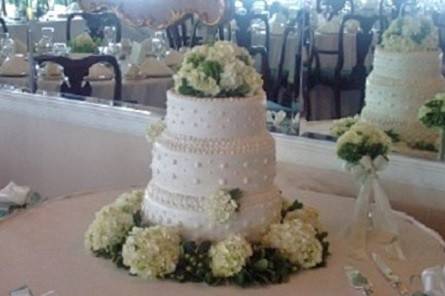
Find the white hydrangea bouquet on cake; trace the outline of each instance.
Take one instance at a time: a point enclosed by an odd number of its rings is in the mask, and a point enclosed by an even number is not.
[[[445,161],[445,93],[440,93],[433,98],[427,102],[419,109],[418,116],[420,122],[424,125],[429,128],[437,129],[440,133],[439,153],[438,156],[439,160]]]
[[[388,29],[384,32],[382,42],[382,47],[388,50],[399,52],[428,51],[436,51],[438,47],[438,32],[431,19],[424,16],[403,16],[392,22]]]
[[[369,229],[372,229],[375,238],[377,238],[387,245],[388,252],[395,257],[401,259],[405,259],[398,242],[399,233],[397,223],[394,218],[388,198],[380,184],[378,173],[386,167],[388,162],[387,156],[390,151],[392,142],[390,137],[382,130],[368,123],[362,122],[357,122],[348,130],[339,137],[337,141],[337,156],[345,162],[345,169],[349,172],[353,174],[360,187],[352,219],[346,230],[345,235],[350,247],[351,255],[358,258],[366,258],[366,247]],[[372,221],[370,224],[370,217]]]
[[[145,191],[136,191],[125,194],[113,203],[100,210],[85,234],[85,247],[95,255],[110,259],[119,266],[144,279],[167,279],[183,282],[203,282],[210,285],[231,284],[246,286],[280,283],[287,281],[290,275],[296,272],[324,266],[329,255],[327,234],[322,228],[317,211],[296,201],[290,205],[285,203],[280,191],[274,184],[275,170],[275,149],[273,137],[267,132],[265,102],[261,78],[254,68],[250,57],[246,51],[229,42],[217,42],[210,45],[199,46],[188,52],[175,78],[175,88],[167,93],[167,112],[164,120],[150,125],[145,136],[152,145],[152,177]]]

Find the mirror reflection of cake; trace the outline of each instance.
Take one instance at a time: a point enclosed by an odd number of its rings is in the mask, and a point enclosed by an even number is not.
[[[397,133],[401,140],[410,144],[422,143],[434,143],[438,135],[432,130],[425,128],[418,120],[417,116],[419,108],[428,100],[433,98],[436,94],[445,91],[445,81],[442,75],[442,54],[438,47],[438,32],[430,20],[422,17],[405,17],[395,20],[384,34],[382,45],[376,50],[374,60],[373,69],[367,80],[366,88],[365,105],[361,116],[362,120],[370,122],[385,130]]]

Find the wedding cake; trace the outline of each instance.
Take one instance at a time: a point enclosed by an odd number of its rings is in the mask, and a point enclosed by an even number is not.
[[[249,53],[229,42],[220,41],[213,44],[195,47],[186,53],[180,68],[174,76],[175,87],[167,93],[167,113],[163,121],[150,125],[147,131],[147,138],[152,144],[152,178],[144,192],[138,191],[124,194],[111,204],[101,209],[85,233],[85,247],[95,255],[110,259],[120,267],[127,268],[131,274],[146,278],[172,279],[181,282],[203,282],[213,285],[230,283],[245,287],[250,285],[280,283],[287,281],[289,275],[300,271],[324,266],[329,255],[329,244],[326,239],[327,233],[323,231],[317,210],[305,206],[297,200],[288,203],[274,184],[276,162],[274,141],[266,127],[265,97],[261,77],[256,71]]]
[[[424,103],[435,95],[445,90],[445,81],[441,75],[442,54],[438,48],[438,33],[431,21],[422,17],[404,17],[394,21],[383,35],[382,45],[375,51],[373,70],[367,80],[366,88],[365,105],[361,115],[361,119],[376,125],[386,131],[390,131],[399,135],[401,140],[411,144],[422,143],[434,143],[437,137],[435,132],[424,127],[417,119],[418,110]]]

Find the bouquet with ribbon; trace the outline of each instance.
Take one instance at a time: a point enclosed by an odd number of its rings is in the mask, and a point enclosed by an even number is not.
[[[384,170],[388,163],[388,154],[390,150],[392,141],[385,132],[370,124],[363,122],[359,122],[354,125],[337,140],[337,154],[339,158],[345,161],[345,169],[354,175],[356,181],[360,187],[354,210],[352,223],[346,228],[345,237],[350,248],[351,254],[354,257],[363,259],[367,256],[366,247],[369,233],[372,232],[374,238],[386,245],[386,250],[399,259],[405,259],[399,244],[399,234],[398,225],[395,219],[387,196],[380,183],[378,175],[380,171]]]

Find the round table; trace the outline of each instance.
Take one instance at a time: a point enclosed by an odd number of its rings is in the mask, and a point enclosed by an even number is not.
[[[355,261],[346,255],[344,243],[336,235],[345,225],[352,211],[354,201],[348,198],[298,190],[284,179],[284,193],[288,196],[297,197],[306,204],[319,208],[324,225],[330,233],[331,251],[333,255],[329,258],[327,267],[308,271],[292,276],[289,283],[252,289],[241,289],[233,286],[221,287],[208,287],[202,284],[182,284],[166,281],[148,281],[127,275],[125,271],[117,269],[110,261],[93,257],[83,248],[83,236],[86,229],[93,219],[95,212],[118,196],[123,191],[114,191],[80,194],[50,201],[38,207],[24,211],[0,223],[0,252],[1,256],[0,273],[0,295],[7,295],[9,290],[27,284],[37,296],[52,290],[63,296],[94,295],[191,295],[195,296],[204,295],[297,295],[319,296],[334,295],[348,296],[359,295],[357,291],[349,287],[343,271],[344,266],[352,264],[363,272],[375,286],[375,296],[397,295],[370,261]],[[402,235],[401,244],[409,261],[394,261],[384,258],[406,284],[411,275],[418,274],[425,268],[445,262],[444,243],[438,235],[405,214],[397,213]],[[372,250],[382,254],[381,246],[369,246]]]
[[[144,79],[132,80],[126,79],[124,76],[128,67],[128,63],[124,62],[120,64],[123,76],[122,85],[122,99],[128,101],[132,101],[138,104],[162,108],[166,108],[166,94],[167,90],[173,87],[173,81],[172,77],[149,77]],[[91,80],[92,92],[91,97],[103,99],[112,99],[114,90],[114,80]],[[29,84],[29,77],[16,77],[0,76],[0,84],[11,85],[20,88],[26,88]],[[38,84],[38,90],[56,93],[60,91],[61,80],[55,80],[39,79]]]

